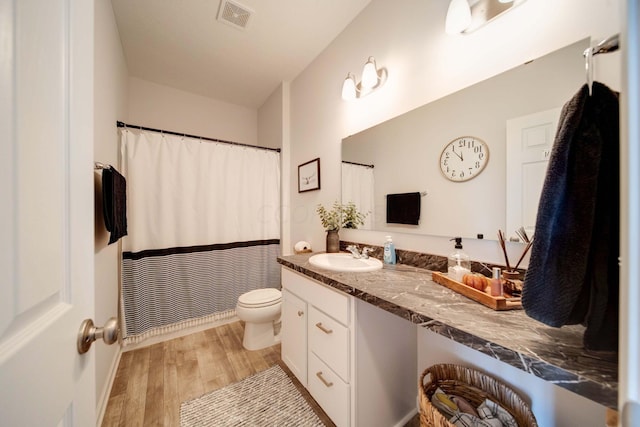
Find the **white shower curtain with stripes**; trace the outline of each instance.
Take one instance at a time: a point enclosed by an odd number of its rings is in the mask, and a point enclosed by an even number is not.
[[[124,325],[123,330],[126,342],[136,342],[146,337],[234,315],[238,295],[253,289],[280,286],[280,274],[276,258],[279,254],[280,157],[277,151],[209,141],[157,132],[125,128],[120,130],[122,170],[127,182],[127,207],[128,235],[122,240],[122,286],[121,301]]]

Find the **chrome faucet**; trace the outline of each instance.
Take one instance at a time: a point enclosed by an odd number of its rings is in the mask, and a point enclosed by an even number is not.
[[[346,250],[350,252],[352,254],[353,258],[357,258],[357,259],[361,258],[361,255],[357,246],[355,245],[350,245],[346,247]]]
[[[345,248],[352,254],[354,258],[360,259],[360,258],[364,259],[368,259],[369,257],[369,253],[373,251],[373,248],[367,247],[363,248],[361,254],[360,252],[357,246],[358,245],[350,245]]]
[[[373,251],[373,248],[369,247],[365,247],[362,249],[361,256],[362,258],[367,259],[369,258],[369,253]]]

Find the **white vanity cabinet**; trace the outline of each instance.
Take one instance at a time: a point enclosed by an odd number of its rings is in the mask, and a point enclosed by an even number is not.
[[[284,298],[282,324],[282,359],[337,426],[353,426],[382,427],[403,426],[416,412],[417,385],[418,379],[415,375],[417,368],[416,326],[405,320],[287,268],[282,267],[282,282]]]
[[[352,395],[352,360],[351,355],[353,347],[352,329],[353,321],[353,299],[291,270],[282,268],[282,281],[284,296],[282,326],[282,359],[337,426],[352,426],[352,403],[355,399]]]

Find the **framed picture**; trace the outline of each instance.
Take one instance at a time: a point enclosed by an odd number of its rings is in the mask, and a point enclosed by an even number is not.
[[[320,189],[320,157],[305,163],[298,166],[298,193],[309,191],[316,190]]]

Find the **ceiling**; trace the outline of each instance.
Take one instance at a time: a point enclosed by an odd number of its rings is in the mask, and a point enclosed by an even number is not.
[[[259,108],[282,81],[291,81],[312,62],[359,13],[372,0],[230,0],[235,4],[252,11],[245,30],[217,20],[221,3],[229,0],[111,0],[130,76],[139,78],[222,101],[253,108]]]

